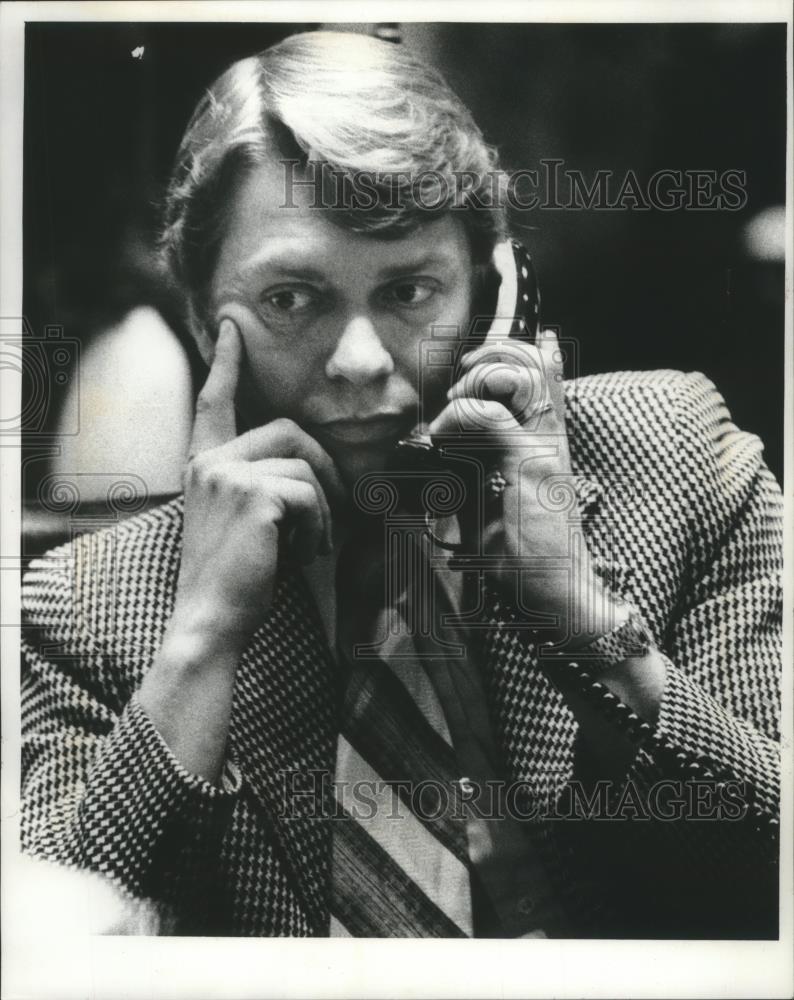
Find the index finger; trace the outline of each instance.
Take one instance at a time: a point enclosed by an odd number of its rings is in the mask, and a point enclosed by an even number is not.
[[[543,408],[548,399],[543,358],[537,347],[516,342],[512,343],[507,342],[503,345],[493,343],[484,345],[466,355],[461,361],[458,381],[451,387],[447,394],[448,399],[469,397],[483,399],[494,399],[504,404],[520,424],[524,424],[527,418]]]
[[[197,398],[195,418],[189,455],[191,459],[203,451],[222,445],[237,436],[235,398],[239,377],[241,354],[240,336],[236,324],[230,319],[226,318],[221,322],[212,365],[208,377]]]
[[[524,342],[510,339],[500,339],[498,340],[487,340],[480,346],[461,355],[458,360],[456,373],[460,376],[470,371],[473,366],[488,362],[514,364],[523,368],[539,368],[542,363],[539,355],[540,343],[528,344]]]
[[[539,333],[537,343],[544,356],[544,364],[550,395],[559,419],[564,425],[565,417],[564,357],[560,349],[556,332],[552,329],[545,329]]]

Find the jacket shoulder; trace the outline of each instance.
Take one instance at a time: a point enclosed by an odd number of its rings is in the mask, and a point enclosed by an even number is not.
[[[636,518],[640,503],[644,525],[677,525],[697,548],[712,548],[729,534],[751,505],[758,523],[757,530],[777,537],[782,517],[781,489],[763,461],[762,440],[737,428],[719,391],[704,374],[663,370],[647,372],[619,372],[581,378],[567,387],[567,426],[573,471],[599,483],[603,498],[613,498],[609,513],[620,514],[628,504]]]
[[[755,435],[740,431],[733,423],[725,401],[711,380],[701,372],[659,371],[623,371],[587,376],[566,384],[566,421],[573,460],[591,470],[626,472],[636,477],[650,476],[657,480],[668,474],[679,480],[685,476],[721,478],[729,468],[742,468],[746,475],[762,468],[762,441]]]
[[[725,407],[725,403],[713,382],[702,371],[686,372],[668,369],[637,371],[616,371],[585,376],[566,382],[566,397],[570,407],[584,406],[595,411],[602,410],[606,412],[627,413],[627,408],[643,402],[653,408],[653,416],[660,418],[673,415],[677,409],[695,404],[697,408]]]

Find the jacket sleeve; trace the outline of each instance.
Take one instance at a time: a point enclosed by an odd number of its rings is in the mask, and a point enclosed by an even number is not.
[[[667,666],[664,692],[656,725],[642,724],[596,681],[584,684],[584,693],[633,742],[636,753],[630,770],[618,793],[643,822],[631,823],[613,843],[623,845],[616,865],[625,881],[647,889],[652,882],[657,900],[680,929],[688,925],[694,935],[758,937],[776,936],[778,843],[780,678],[782,645],[781,625],[782,503],[778,485],[762,461],[760,440],[736,429],[718,392],[702,374],[680,377],[673,400],[675,449],[681,471],[672,515],[687,520],[688,570],[666,635],[658,639]]]
[[[168,748],[134,694],[135,681],[142,675],[115,661],[79,621],[69,565],[77,565],[80,538],[43,560],[33,564],[23,583],[22,706],[22,849],[31,855],[101,873],[126,892],[165,904],[164,915],[178,898],[182,907],[192,871],[209,871],[209,859],[236,797],[240,776],[231,764],[219,788],[186,771]]]

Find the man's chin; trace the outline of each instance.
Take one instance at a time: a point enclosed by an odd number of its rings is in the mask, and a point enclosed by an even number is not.
[[[352,488],[359,479],[363,476],[384,471],[389,463],[394,446],[390,443],[376,446],[363,446],[340,449],[332,456],[346,486]]]

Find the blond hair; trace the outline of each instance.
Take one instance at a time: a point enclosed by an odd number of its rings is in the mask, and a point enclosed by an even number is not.
[[[399,45],[354,33],[310,32],[295,34],[259,54],[236,62],[214,82],[197,106],[180,145],[166,197],[161,247],[166,264],[185,294],[192,318],[204,316],[208,288],[228,215],[228,202],[239,179],[259,163],[274,158],[319,167],[348,184],[348,193],[355,194],[358,176],[368,175],[370,198],[366,208],[346,201],[329,213],[334,222],[356,231],[377,233],[381,239],[400,234],[433,214],[459,209],[477,264],[487,259],[506,227],[500,200],[493,198],[493,178],[499,175],[496,151],[486,143],[470,113],[436,70],[420,61]],[[437,190],[432,210],[427,207],[428,183]]]

